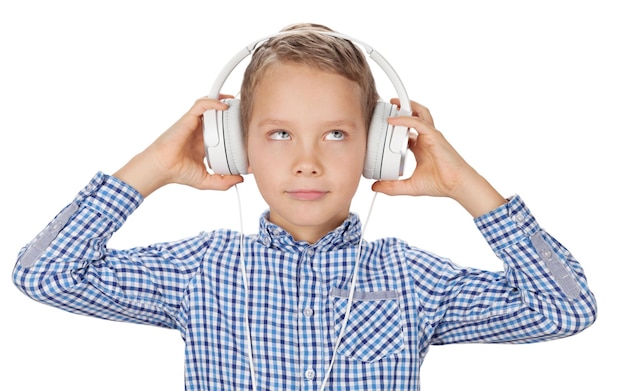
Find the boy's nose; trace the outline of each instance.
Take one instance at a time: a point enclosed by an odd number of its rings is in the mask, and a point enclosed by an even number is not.
[[[306,148],[300,148],[296,153],[293,170],[295,175],[320,175],[322,171],[321,165],[319,159],[319,153],[313,148],[308,147]]]

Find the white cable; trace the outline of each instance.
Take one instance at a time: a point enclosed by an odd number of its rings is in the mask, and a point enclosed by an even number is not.
[[[246,268],[243,243],[244,241],[244,232],[242,210],[241,201],[238,186],[234,185],[237,196],[239,210],[240,230],[240,267],[242,272],[245,294],[245,302],[244,309],[245,313],[247,345],[249,366],[251,377],[252,386],[254,391],[257,390],[255,369],[252,348],[250,325],[248,316],[249,310],[249,289]]]
[[[371,214],[377,193],[375,191],[362,230],[360,239],[358,243],[356,261],[354,267],[346,311],[343,322],[342,327],[335,343],[333,353],[330,364],[319,390],[322,391],[324,390],[329,379],[335,360],[338,349],[346,329],[353,301],[358,278],[358,271],[361,258],[361,249],[365,231],[367,227]]]
[[[350,314],[358,278],[358,274],[361,257],[361,251],[365,231],[368,225],[377,193],[375,191],[362,230],[357,249],[356,259],[352,275],[352,279],[349,293],[346,311],[340,332],[336,340],[330,364],[319,390],[323,391],[330,377],[338,349],[346,329]],[[240,226],[240,265],[244,285],[245,295],[245,303],[244,307],[245,311],[247,341],[248,359],[253,391],[257,391],[255,367],[252,348],[250,324],[248,316],[249,302],[249,289],[246,269],[243,243],[244,239],[243,219],[242,212],[241,201],[237,184],[235,187],[238,202]]]

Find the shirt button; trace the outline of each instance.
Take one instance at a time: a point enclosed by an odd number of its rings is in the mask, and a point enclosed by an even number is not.
[[[313,257],[315,253],[314,249],[311,249],[311,248],[307,250],[307,254],[309,257]]]
[[[544,259],[550,259],[552,256],[552,252],[549,250],[548,249],[544,249],[541,254]]]
[[[310,369],[305,372],[305,376],[307,380],[313,380],[315,376],[315,371],[312,369]]]
[[[314,312],[312,308],[305,308],[303,311],[303,313],[305,317],[309,317],[313,316]]]
[[[517,222],[522,223],[524,220],[524,215],[521,213],[519,213],[514,216],[516,217],[514,217]]]

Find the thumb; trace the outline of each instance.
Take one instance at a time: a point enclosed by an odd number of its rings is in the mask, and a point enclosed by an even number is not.
[[[396,195],[413,195],[414,193],[409,179],[404,179],[400,180],[390,180],[376,181],[372,186],[373,191],[393,196]]]
[[[199,185],[193,186],[201,190],[226,190],[239,183],[243,183],[243,177],[240,175],[227,175],[209,174],[208,172]]]

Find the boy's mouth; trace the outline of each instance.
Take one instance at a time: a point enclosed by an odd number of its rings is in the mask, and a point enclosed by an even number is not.
[[[315,190],[305,189],[298,189],[300,190],[287,191],[286,193],[293,199],[303,201],[315,201],[321,199],[327,195],[328,191]]]

